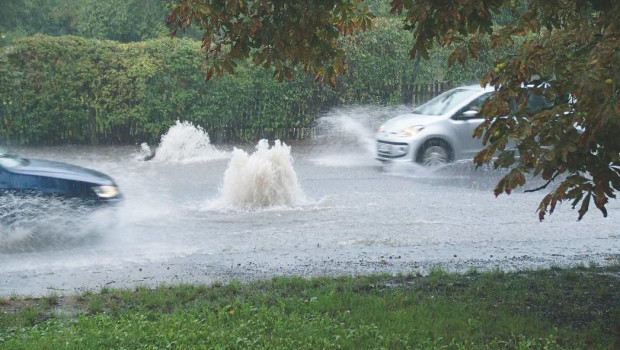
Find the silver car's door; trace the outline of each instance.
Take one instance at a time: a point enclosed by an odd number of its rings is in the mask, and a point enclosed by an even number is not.
[[[485,100],[492,94],[488,93],[478,97],[458,112],[452,117],[458,144],[456,151],[457,155],[460,153],[460,158],[473,158],[483,147],[481,138],[473,138],[473,131],[484,121],[484,117],[479,114],[480,109]]]

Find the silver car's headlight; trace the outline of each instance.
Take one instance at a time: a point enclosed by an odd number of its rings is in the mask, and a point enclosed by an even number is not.
[[[102,198],[107,199],[116,197],[119,193],[118,189],[116,186],[108,185],[101,185],[103,186],[98,186],[92,187],[92,189],[99,198]]]
[[[417,126],[413,126],[407,127],[403,129],[398,132],[398,136],[403,137],[409,137],[414,135],[418,133],[424,129],[424,126],[416,125]]]
[[[377,132],[383,132],[385,128],[385,127],[383,124],[379,126]]]

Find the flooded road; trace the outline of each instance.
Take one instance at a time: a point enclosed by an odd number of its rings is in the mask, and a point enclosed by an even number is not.
[[[519,191],[509,196],[493,197],[492,189],[502,173],[488,169],[475,169],[468,161],[433,170],[412,165],[383,166],[372,158],[372,133],[367,125],[341,116],[337,123],[362,125],[351,134],[327,134],[302,144],[263,143],[238,147],[210,145],[201,130],[187,124],[177,124],[157,148],[153,161],[144,161],[148,146],[16,148],[10,150],[25,157],[59,160],[103,171],[117,180],[125,199],[116,206],[95,211],[75,212],[59,203],[47,202],[16,209],[24,212],[21,222],[0,226],[0,296],[62,294],[111,287],[246,280],[283,275],[308,276],[371,273],[425,273],[436,265],[451,270],[503,268],[507,270],[573,264],[604,264],[620,252],[620,205],[612,200],[607,220],[593,209],[582,221],[566,202],[543,222],[538,221],[535,209],[544,194]],[[1,205],[15,205],[7,198],[0,198]]]

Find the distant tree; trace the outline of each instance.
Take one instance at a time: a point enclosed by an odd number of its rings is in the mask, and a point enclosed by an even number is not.
[[[411,31],[414,40],[408,55],[412,58],[427,56],[434,45],[454,47],[449,60],[451,64],[477,59],[486,49],[499,50],[520,40],[520,50],[497,61],[481,79],[481,85],[492,84],[498,90],[480,111],[488,118],[475,133],[487,146],[474,160],[477,165],[488,163],[510,170],[495,189],[495,194],[508,193],[525,183],[527,174],[539,175],[554,186],[541,202],[538,209],[541,220],[563,200],[571,201],[573,207],[580,205],[578,213],[581,220],[592,202],[606,216],[606,205],[620,187],[620,3],[616,0],[391,0],[391,13],[402,16],[405,30]],[[366,2],[359,0],[292,1],[286,0],[176,0],[171,5],[169,21],[174,34],[194,26],[203,31],[202,39],[208,62],[207,79],[215,73],[233,72],[237,60],[250,58],[255,64],[274,68],[279,80],[291,76],[292,66],[300,65],[318,77],[335,85],[335,77],[345,71],[344,53],[337,40],[355,31],[371,29],[374,17]],[[536,111],[528,108],[528,100],[537,94],[554,103]],[[533,88],[523,89],[529,83]]]
[[[44,32],[50,35],[55,35],[70,34],[70,23],[71,13],[60,11],[56,11],[68,0],[12,0],[3,2],[0,12],[0,32],[5,40],[17,37],[31,35]]]
[[[166,10],[165,3],[161,1],[127,0],[81,0],[82,5],[76,16],[76,26],[77,34],[84,37],[113,40],[121,42],[129,42],[140,41],[164,36],[167,31],[164,25]]]
[[[70,34],[90,38],[113,40],[121,42],[132,42],[168,36],[169,32],[165,25],[165,21],[168,10],[165,1],[156,0],[11,0],[4,4],[0,13],[0,32],[8,37],[6,41],[12,41],[16,38],[38,34],[56,36]]]

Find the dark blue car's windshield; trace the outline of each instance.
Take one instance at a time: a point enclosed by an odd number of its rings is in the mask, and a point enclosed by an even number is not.
[[[4,153],[2,149],[0,149],[0,166],[7,168],[10,168],[18,166],[26,165],[28,161],[24,159],[10,154]]]
[[[455,89],[443,93],[427,102],[417,107],[413,111],[413,113],[425,115],[437,116],[445,114],[451,110],[471,99],[473,95],[480,93],[476,90],[466,89]]]

